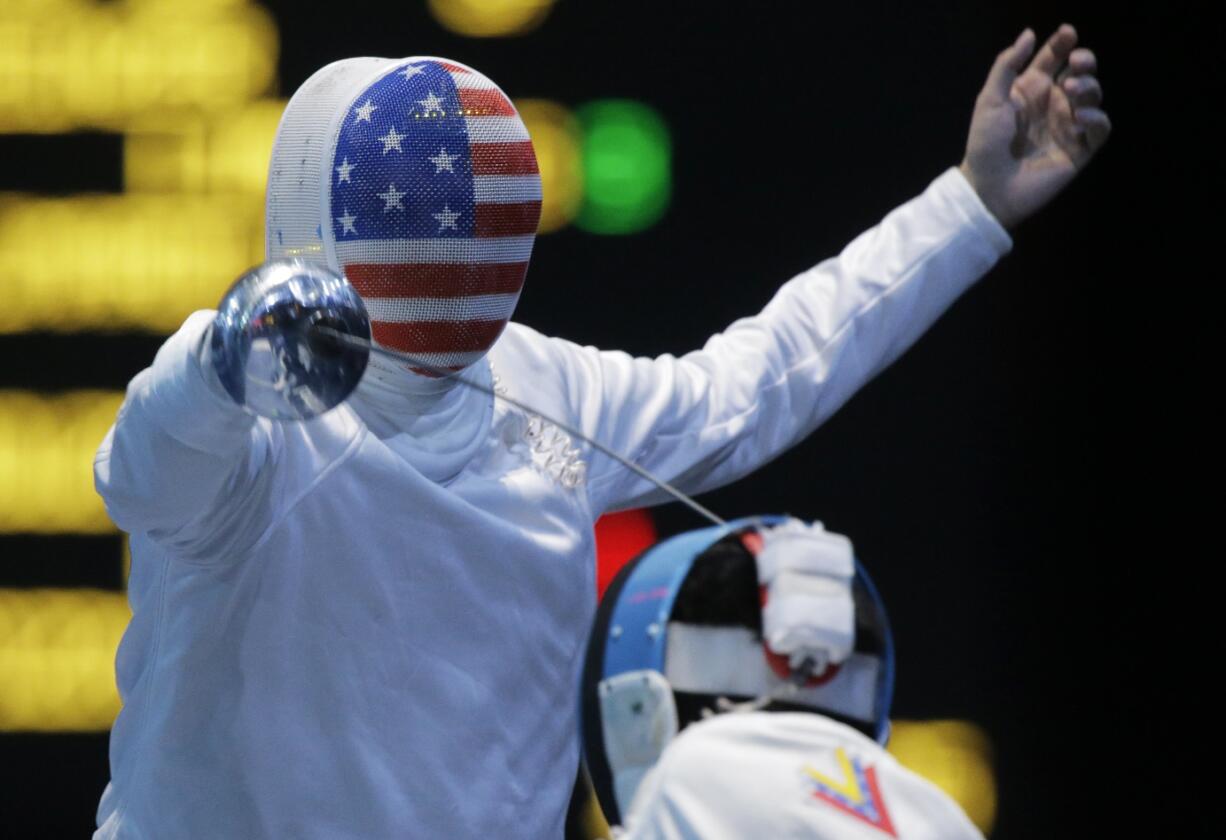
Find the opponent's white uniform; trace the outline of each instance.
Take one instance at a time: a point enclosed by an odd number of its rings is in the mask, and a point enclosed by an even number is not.
[[[939,788],[901,765],[879,745],[850,727],[813,713],[728,713],[689,726],[671,743],[640,785],[627,815],[625,840],[744,840],[748,838],[837,840],[983,840],[983,836],[956,803]]]
[[[401,416],[362,389],[339,409],[300,425],[252,419],[229,401],[201,367],[200,345],[212,314],[196,313],[131,383],[126,400],[96,459],[96,482],[114,522],[132,535],[131,622],[118,653],[117,675],[124,706],[111,735],[112,782],[100,803],[98,837],[526,837],[560,836],[578,757],[576,685],[584,641],[595,606],[592,522],[605,511],[661,501],[659,492],[631,472],[575,441],[589,468],[586,483],[569,490],[533,459],[519,411],[468,388],[455,388],[417,416]],[[489,362],[509,394],[560,418],[692,493],[720,486],[753,470],[803,438],[911,343],[1012,245],[958,171],[952,170],[833,258],[787,283],[759,316],[743,320],[684,358],[639,359],[550,339],[513,323],[492,349]],[[466,375],[490,380],[490,367],[482,362]]]

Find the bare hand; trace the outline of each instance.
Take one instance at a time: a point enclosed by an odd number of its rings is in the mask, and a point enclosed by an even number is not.
[[[959,167],[985,204],[1005,227],[1011,228],[1046,204],[1067,185],[1106,141],[1112,126],[1101,106],[1102,90],[1096,76],[1096,56],[1088,49],[1075,49],[1078,35],[1071,25],[1064,24],[1053,34],[1026,67],[1035,45],[1034,31],[1026,29],[1014,44],[999,54],[975,103],[965,157]]]

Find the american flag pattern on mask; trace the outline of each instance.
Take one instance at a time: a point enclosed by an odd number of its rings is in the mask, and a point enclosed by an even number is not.
[[[435,59],[407,61],[377,80],[355,99],[341,124],[332,165],[330,205],[336,254],[343,271],[367,304],[375,342],[418,359],[417,372],[458,371],[482,357],[500,335],[514,309],[523,284],[540,215],[541,185],[536,158],[526,129],[513,105],[489,79],[468,68]]]

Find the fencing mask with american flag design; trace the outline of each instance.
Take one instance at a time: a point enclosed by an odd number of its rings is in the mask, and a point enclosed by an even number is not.
[[[458,63],[435,58],[357,58],[338,61],[316,72],[292,97],[278,129],[271,161],[266,206],[266,251],[268,259],[295,257],[318,260],[344,273],[366,303],[375,343],[413,358],[405,367],[439,386],[442,373],[462,370],[483,357],[509,321],[523,284],[540,213],[541,185],[535,156],[526,128],[508,97],[487,77]]]

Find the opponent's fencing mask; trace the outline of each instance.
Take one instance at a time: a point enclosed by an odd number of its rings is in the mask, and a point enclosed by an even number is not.
[[[437,379],[441,371],[460,371],[487,353],[511,317],[523,283],[540,214],[541,185],[535,156],[525,126],[509,99],[484,75],[457,63],[434,58],[356,58],[334,62],[315,73],[293,96],[280,123],[271,159],[266,208],[266,258],[297,257],[318,260],[343,273],[361,295],[369,313],[374,342],[417,358],[416,374]],[[428,386],[428,382],[398,370],[398,384]]]
[[[619,823],[642,779],[678,731],[721,705],[720,698],[738,701],[778,697],[764,709],[809,711],[839,720],[884,743],[889,731],[888,714],[893,691],[894,652],[886,611],[869,576],[855,563],[850,592],[854,602],[854,637],[845,658],[820,681],[797,685],[780,672],[764,641],[763,579],[775,573],[761,569],[763,537],[769,546],[772,526],[785,537],[798,530],[783,517],[762,517],[682,534],[656,545],[624,567],[605,592],[589,640],[581,688],[583,743],[593,785],[607,818]]]

